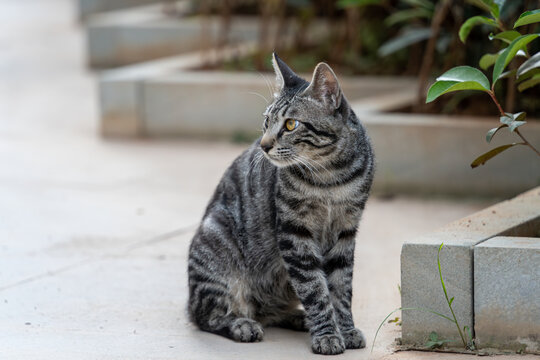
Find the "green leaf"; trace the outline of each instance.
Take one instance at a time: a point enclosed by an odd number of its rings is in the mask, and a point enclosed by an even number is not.
[[[455,91],[468,90],[477,90],[486,91],[483,87],[476,82],[472,81],[465,82],[449,81],[437,81],[429,88],[426,99],[426,103],[431,102],[436,99],[440,96],[447,93]]]
[[[523,125],[527,123],[526,121],[514,121],[509,127],[510,132],[514,132],[518,127]]]
[[[475,16],[466,20],[460,28],[459,33],[459,37],[462,42],[465,43],[468,36],[473,28],[477,25],[482,24],[486,24],[492,26],[497,26],[497,23],[493,19],[485,17],[486,16]]]
[[[486,11],[490,12],[493,17],[497,19],[499,18],[500,10],[499,6],[495,1],[491,0],[468,0],[468,2]]]
[[[370,5],[382,5],[382,1],[380,0],[339,0],[337,3],[337,7],[340,8],[356,7],[360,7]]]
[[[438,334],[435,332],[431,332],[429,336],[428,340],[425,345],[427,347],[431,349],[439,348],[445,344],[451,342],[450,340],[446,340],[440,339],[439,338]]]
[[[427,0],[402,0],[402,2],[406,3],[411,6],[416,7],[422,7],[428,9],[434,9],[434,5],[431,1]]]
[[[453,303],[454,299],[454,297],[452,297],[449,301],[449,305],[451,305]]]
[[[493,84],[497,81],[499,77],[509,63],[514,57],[518,51],[520,49],[535,39],[540,35],[536,34],[530,34],[526,35],[520,36],[514,39],[509,45],[501,54],[496,61],[493,71]]]
[[[508,78],[515,77],[517,71],[516,69],[512,69],[512,70],[507,71],[503,73],[499,76],[499,80],[504,78]]]
[[[529,80],[528,80],[521,82],[518,86],[518,90],[521,92],[527,89],[537,85],[540,84],[540,73],[533,75]]]
[[[532,57],[527,60],[518,68],[517,72],[517,76],[519,77],[523,75],[529,71],[533,69],[540,68],[540,52],[536,53]]]
[[[477,158],[470,164],[471,168],[475,168],[481,165],[483,165],[489,160],[504,151],[511,147],[518,145],[524,145],[524,143],[513,143],[511,144],[503,145],[493,149],[481,155]]]
[[[535,9],[537,10],[527,11],[523,13],[522,13],[514,25],[514,28],[528,24],[540,22],[540,9]]]
[[[432,11],[422,8],[411,8],[413,9],[408,9],[395,12],[391,15],[386,18],[384,22],[388,26],[392,26],[398,23],[403,22],[409,21],[413,19],[419,18],[423,18],[430,19],[433,15]]]
[[[537,69],[532,69],[517,77],[517,82],[520,82],[527,79],[531,78],[536,75],[540,73],[540,68],[535,68]]]
[[[513,121],[520,121],[525,119],[527,114],[525,113],[527,112],[520,112],[516,113],[504,113],[507,115],[503,117],[501,117],[501,122],[503,122],[502,118],[510,118],[512,122]]]
[[[384,57],[398,51],[411,45],[415,43],[420,42],[426,40],[431,37],[432,33],[431,28],[413,28],[405,31],[400,35],[388,41],[381,46],[378,50],[378,55]]]
[[[520,33],[514,30],[511,30],[507,31],[501,32],[495,35],[491,34],[489,35],[489,39],[492,40],[496,39],[505,42],[509,44],[514,40],[521,35]]]
[[[498,127],[490,129],[487,133],[486,136],[486,140],[489,144],[495,134],[501,129],[508,126],[507,124],[503,124]]]
[[[500,117],[500,121],[501,123],[509,126],[509,127],[516,121],[521,121],[525,119],[526,117],[526,112],[520,112],[518,113],[505,113],[505,115]]]
[[[502,51],[504,51],[505,50],[501,50],[500,52],[494,54],[490,53],[483,55],[479,61],[479,66],[484,70],[486,70],[494,64]]]
[[[460,66],[449,70],[445,73],[436,79],[436,81],[430,88],[427,95],[426,102],[429,103],[445,93],[462,90],[472,90],[489,91],[490,86],[489,81],[480,70],[467,66]]]
[[[515,121],[520,121],[526,118],[526,112],[521,112],[513,114],[513,117]]]
[[[436,81],[447,81],[470,82],[475,82],[488,92],[490,88],[490,82],[485,75],[479,70],[475,68],[468,66],[459,66],[451,69],[446,72],[442,75],[437,78]]]
[[[466,334],[467,338],[468,346],[470,350],[475,350],[476,348],[475,341],[472,336],[472,332],[469,326],[465,326],[464,325],[463,330]]]
[[[512,114],[507,113],[507,115],[500,117],[500,121],[501,123],[506,125],[509,126],[514,120],[512,116]]]

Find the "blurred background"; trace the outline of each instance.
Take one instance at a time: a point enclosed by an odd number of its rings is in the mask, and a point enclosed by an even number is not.
[[[128,358],[177,358],[180,351],[189,351],[190,358],[212,358],[231,353],[230,341],[195,331],[185,318],[187,248],[213,190],[228,165],[261,133],[262,112],[272,98],[274,79],[269,60],[274,50],[296,71],[308,80],[317,62],[326,61],[334,68],[349,102],[367,128],[375,148],[377,168],[374,190],[361,225],[355,273],[355,317],[371,340],[381,319],[399,304],[399,256],[403,242],[540,184],[540,166],[533,152],[521,146],[501,154],[482,167],[471,170],[470,161],[493,146],[515,141],[510,133],[502,132],[488,145],[485,140],[485,131],[498,125],[497,110],[484,93],[451,93],[425,106],[425,92],[436,76],[455,65],[477,66],[483,53],[496,53],[501,47],[499,40],[489,41],[490,28],[476,26],[464,45],[456,35],[462,22],[472,16],[486,13],[472,1],[384,0],[153,1],[147,0],[1,0],[0,11],[0,357],[65,359]],[[518,94],[507,79],[495,90],[506,111],[527,111],[529,118],[523,132],[532,143],[540,144],[540,106],[538,86]],[[242,348],[247,358],[279,352],[282,358],[305,358],[310,355],[307,337],[270,329],[259,347]],[[506,1],[501,18],[507,28],[524,9],[539,8],[538,1]],[[383,328],[374,354],[388,357],[394,350],[387,348],[401,332],[394,323]],[[533,23],[520,30],[539,32]],[[537,53],[538,40],[528,48]],[[358,358],[360,353],[348,352],[345,356]],[[285,345],[276,349],[276,340]]]
[[[434,193],[462,195],[510,196],[539,183],[539,168],[528,166],[533,156],[523,149],[515,149],[514,155],[503,154],[489,166],[470,172],[468,162],[491,148],[482,140],[491,125],[480,120],[497,121],[498,110],[485,93],[470,91],[454,92],[426,105],[426,90],[438,75],[455,66],[466,65],[482,68],[489,75],[496,55],[510,40],[495,36],[493,27],[483,24],[473,27],[465,44],[458,36],[461,25],[469,18],[487,14],[483,1],[371,0],[311,1],[303,0],[250,1],[246,0],[206,1],[117,1],[79,0],[78,5],[80,23],[86,27],[86,53],[88,68],[98,70],[99,116],[101,134],[108,138],[172,138],[226,139],[247,144],[260,135],[260,115],[272,98],[274,76],[271,70],[270,55],[274,50],[296,71],[308,79],[315,65],[322,60],[328,62],[338,74],[346,96],[359,116],[366,124],[374,141],[379,161],[379,170],[374,189],[381,192]],[[539,87],[533,86],[518,92],[514,76],[497,82],[495,91],[506,112],[525,111],[532,120],[540,116]],[[506,31],[524,10],[538,7],[538,1],[503,1],[498,25]],[[539,24],[533,23],[519,28],[522,33],[534,33]],[[537,123],[529,127],[534,141],[539,137]],[[518,56],[509,69],[515,69],[527,58]],[[529,50],[533,55],[540,48],[539,42],[532,42]],[[504,134],[497,141],[512,141],[511,134]]]

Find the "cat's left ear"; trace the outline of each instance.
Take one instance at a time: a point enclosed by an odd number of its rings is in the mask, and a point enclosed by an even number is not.
[[[313,77],[309,86],[304,92],[303,95],[308,96],[330,107],[334,110],[340,107],[342,99],[342,92],[337,78],[330,66],[325,63],[319,63],[314,70]]]

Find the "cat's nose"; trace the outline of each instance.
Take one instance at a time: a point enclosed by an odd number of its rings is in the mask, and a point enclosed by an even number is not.
[[[272,149],[273,145],[272,143],[261,143],[261,148],[267,153]]]

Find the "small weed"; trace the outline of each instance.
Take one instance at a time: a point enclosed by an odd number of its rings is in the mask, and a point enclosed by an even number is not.
[[[449,298],[442,274],[440,259],[440,253],[444,245],[442,242],[438,249],[437,258],[437,262],[440,281],[446,301],[452,315],[452,318],[435,311],[428,308],[405,308],[401,307],[394,310],[386,316],[384,320],[380,324],[376,332],[372,345],[371,351],[373,351],[376,339],[381,328],[391,315],[398,311],[405,311],[414,310],[428,312],[440,317],[455,324],[465,349],[475,350],[476,348],[474,340],[472,336],[472,332],[468,326],[464,326],[462,331],[453,309],[452,305],[455,297]],[[441,346],[450,341],[448,340],[439,340],[438,335],[433,331],[430,335],[429,340],[426,344],[427,347],[433,349]],[[387,321],[390,323],[399,321],[399,317],[397,317],[393,320]],[[398,284],[398,289],[401,295],[401,288]]]
[[[397,326],[400,326],[401,325],[400,318],[398,317],[393,318],[395,319],[391,319],[386,322],[391,323],[396,323]]]
[[[429,336],[429,340],[426,342],[425,346],[430,349],[433,349],[440,348],[447,343],[448,343],[452,342],[449,340],[445,340],[439,339],[439,335],[435,332],[431,332]]]

